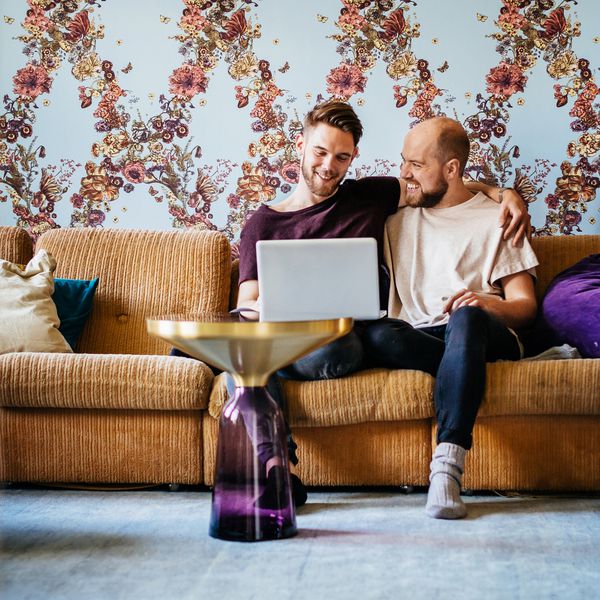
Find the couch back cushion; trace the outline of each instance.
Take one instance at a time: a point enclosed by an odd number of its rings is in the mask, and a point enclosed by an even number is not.
[[[146,318],[170,314],[189,315],[201,313],[226,311],[228,307],[231,262],[229,241],[222,233],[194,230],[154,231],[134,230],[69,228],[48,231],[37,240],[36,249],[44,248],[57,260],[56,277],[75,279],[99,279],[92,312],[79,341],[77,350],[84,353],[145,354],[167,354],[170,349],[169,344],[148,335],[146,331]]]
[[[16,264],[26,265],[33,256],[33,247],[32,240],[28,233],[22,228],[14,226],[0,226],[0,258]]]
[[[571,235],[567,236],[553,236],[534,238],[531,243],[541,265],[536,267],[537,275],[536,294],[539,302],[543,296],[549,284],[556,275],[585,257],[600,252],[600,235]]]

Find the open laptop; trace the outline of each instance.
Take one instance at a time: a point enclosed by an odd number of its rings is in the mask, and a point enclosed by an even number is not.
[[[379,293],[377,244],[374,238],[337,238],[330,239],[275,240],[259,241],[256,246],[257,256],[260,314],[260,321],[290,321],[349,317],[364,320],[381,318]]]

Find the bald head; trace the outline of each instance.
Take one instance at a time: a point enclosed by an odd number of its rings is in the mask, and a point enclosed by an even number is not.
[[[433,142],[433,150],[437,158],[440,162],[445,163],[453,159],[457,159],[459,163],[459,173],[462,178],[468,160],[470,148],[470,143],[466,131],[458,121],[445,117],[435,117],[420,123],[413,128],[409,134],[421,135]]]

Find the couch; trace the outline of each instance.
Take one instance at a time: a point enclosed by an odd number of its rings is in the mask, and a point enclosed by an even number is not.
[[[160,232],[64,229],[43,233],[35,248],[46,248],[57,260],[56,276],[78,278],[100,277],[92,316],[86,326],[77,353],[48,355],[28,353],[0,355],[0,481],[212,484],[219,416],[226,399],[224,375],[215,376],[203,363],[186,358],[165,356],[170,348],[147,335],[143,319],[149,316],[222,311],[235,302],[236,278],[229,256],[229,245],[224,235],[214,232],[178,231]],[[502,362],[488,365],[486,393],[475,428],[473,450],[468,454],[464,486],[471,489],[600,491],[600,359],[573,360]],[[435,441],[433,378],[423,372],[374,369],[336,380],[308,382],[284,381],[290,421],[299,450],[299,475],[310,486],[427,485],[428,467]],[[533,243],[540,260],[536,292],[540,298],[554,275],[589,254],[600,252],[600,235],[536,238]],[[18,239],[12,228],[0,228],[0,258],[18,256],[9,246]]]

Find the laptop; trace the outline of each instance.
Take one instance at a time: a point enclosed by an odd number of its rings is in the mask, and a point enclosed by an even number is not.
[[[338,238],[334,239],[266,240],[256,243],[260,312],[260,321],[288,321],[311,320],[347,317],[363,320],[377,319],[383,316],[380,307],[377,243],[374,238]]]

